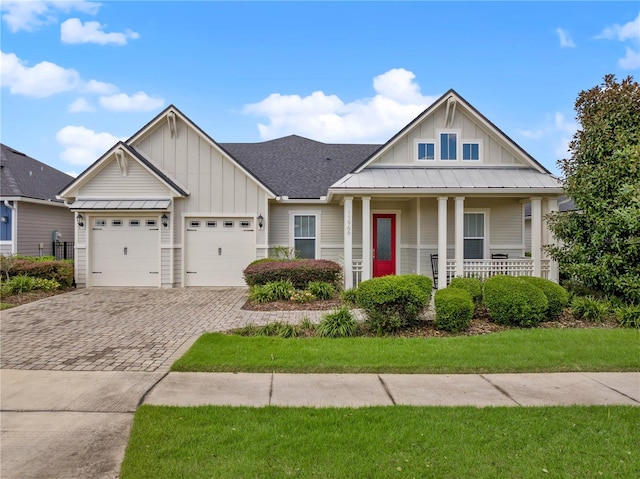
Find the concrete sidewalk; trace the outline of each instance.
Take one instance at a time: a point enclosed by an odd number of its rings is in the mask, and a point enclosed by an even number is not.
[[[143,403],[156,405],[193,406],[208,405],[314,407],[358,407],[403,405],[426,406],[514,406],[627,405],[640,406],[640,373],[585,373],[416,375],[382,374],[316,374],[188,373],[170,373],[146,395]]]

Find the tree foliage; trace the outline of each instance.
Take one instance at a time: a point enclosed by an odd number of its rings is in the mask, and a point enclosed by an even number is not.
[[[564,213],[556,213],[550,216],[549,225],[559,242],[558,246],[548,248],[550,255],[561,263],[566,273],[582,282],[586,286],[634,303],[640,303],[640,87],[630,76],[619,83],[613,75],[606,75],[602,84],[579,94],[575,106],[580,129],[576,132],[570,145],[571,158],[558,161],[564,176],[564,189],[574,201],[576,210]]]

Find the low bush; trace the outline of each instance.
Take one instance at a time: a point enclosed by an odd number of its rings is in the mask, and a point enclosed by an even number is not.
[[[249,299],[256,303],[263,303],[277,301],[289,301],[296,290],[290,281],[275,281],[262,285],[258,285],[251,287],[249,294]]]
[[[57,281],[62,288],[70,287],[73,283],[74,272],[73,269],[73,262],[65,260],[61,261],[41,261],[30,258],[16,258],[9,271],[10,276],[24,275],[44,279],[51,279]]]
[[[626,327],[640,329],[640,305],[626,305],[624,306],[620,306],[615,309],[615,315],[618,322],[621,326]]]
[[[317,299],[315,295],[308,290],[294,290],[291,295],[289,299],[290,301],[298,303],[306,303]]]
[[[483,285],[481,280],[477,278],[470,277],[466,278],[461,277],[457,277],[452,279],[449,285],[449,288],[454,288],[466,290],[471,296],[473,302],[476,307],[480,306],[482,302],[482,295]]]
[[[406,275],[402,276],[388,276],[373,278],[363,282],[358,286],[357,299],[358,306],[364,309],[367,315],[367,323],[379,335],[406,327],[415,322],[429,301],[431,292],[431,283],[430,278],[418,275]]]
[[[524,276],[522,279],[532,284],[541,290],[545,295],[548,301],[547,318],[552,319],[557,319],[567,306],[569,301],[569,293],[561,286],[547,279],[536,277]]]
[[[249,267],[256,265],[258,265],[264,263],[272,262],[283,261],[282,259],[267,257],[268,258],[264,258],[258,259],[250,263],[248,266]]]
[[[342,291],[340,296],[343,302],[352,307],[356,307],[357,305],[357,290],[358,289],[354,288],[352,289],[344,290]]]
[[[307,286],[307,290],[312,294],[318,299],[323,300],[327,300],[332,298],[336,293],[336,289],[334,285],[330,283],[318,281],[311,281]]]
[[[483,290],[483,299],[492,320],[499,324],[527,327],[533,327],[545,319],[548,303],[545,295],[540,289],[520,278],[503,275],[495,275],[486,280]]]
[[[434,302],[436,314],[435,319],[435,325],[436,329],[452,332],[459,332],[467,329],[473,317],[475,306],[472,296],[466,289],[450,287],[439,290],[435,293]]]
[[[610,309],[606,301],[595,298],[591,296],[575,296],[571,303],[571,310],[574,316],[578,319],[590,322],[603,322],[609,317]]]
[[[60,284],[55,280],[39,278],[20,274],[22,275],[13,276],[10,280],[3,283],[2,286],[2,294],[10,295],[15,294],[20,294],[25,292],[37,290],[48,291],[54,291],[60,288]]]
[[[261,285],[276,281],[287,280],[291,282],[295,288],[301,290],[305,289],[310,282],[318,281],[329,283],[337,287],[340,284],[342,269],[339,264],[328,260],[295,260],[293,261],[268,261],[250,265],[243,272],[246,283],[250,286]]]
[[[325,314],[316,329],[319,336],[324,337],[336,338],[343,337],[351,337],[355,335],[357,330],[357,323],[349,309],[343,305],[341,308],[331,313]]]

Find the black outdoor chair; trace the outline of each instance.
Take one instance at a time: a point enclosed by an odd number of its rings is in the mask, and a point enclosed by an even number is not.
[[[438,254],[432,254],[430,255],[431,259],[432,272],[433,280],[433,288],[437,289],[438,287]]]

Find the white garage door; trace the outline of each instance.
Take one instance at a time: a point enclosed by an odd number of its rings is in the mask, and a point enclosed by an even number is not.
[[[251,261],[255,260],[255,241],[254,220],[250,218],[188,218],[186,222],[185,243],[185,286],[240,286],[245,284],[242,271]]]
[[[106,217],[92,219],[91,230],[91,259],[90,268],[91,286],[160,286],[160,265],[159,252],[160,236],[157,218],[149,217]]]

